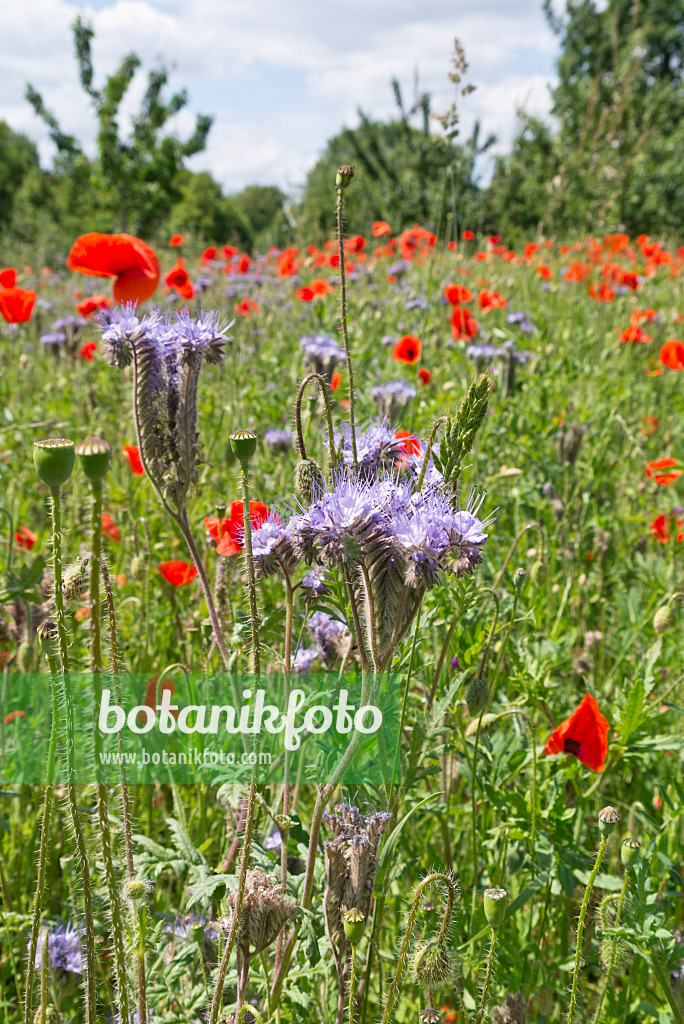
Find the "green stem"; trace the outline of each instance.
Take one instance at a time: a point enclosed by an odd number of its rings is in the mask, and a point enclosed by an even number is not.
[[[662,967],[654,955],[650,954],[649,958],[651,967],[655,976],[672,1012],[674,1020],[677,1024],[684,1024],[684,1018],[670,986],[667,973]]]
[[[306,450],[303,433],[301,414],[302,399],[307,386],[312,381],[316,381],[324,401],[328,431],[330,452],[330,465],[334,471],[336,464],[336,459],[334,437],[334,431],[328,386],[321,374],[311,373],[305,377],[298,389],[295,405],[295,420],[298,448],[301,459],[307,459]]]
[[[568,1014],[568,1024],[573,1024],[576,1008],[582,953],[584,926],[590,897],[608,842],[608,835],[602,835],[595,863],[586,887],[578,921],[575,958],[570,1003]]]
[[[617,953],[616,941],[614,939],[610,958],[594,1017],[594,1024],[598,1024],[603,1003],[610,980],[611,974],[614,967]],[[621,919],[627,886],[629,871],[625,869],[622,888],[620,894],[615,920],[614,927],[618,927]]]
[[[490,946],[486,970],[478,1013],[476,1020],[476,1024],[482,1024],[486,1008],[486,1004],[492,973],[495,952],[498,936],[498,929],[492,927],[491,932]]]
[[[355,1012],[355,999],[356,975],[357,945],[353,944],[351,948],[351,960],[350,975],[348,987],[348,1024],[354,1024]]]
[[[147,1024],[146,977],[146,967],[145,963],[146,941],[147,909],[145,902],[141,900],[135,908],[135,913],[137,933],[137,940],[135,952],[137,973],[137,1001],[138,1019],[137,1024]]]
[[[354,404],[355,400],[352,365],[347,325],[346,282],[344,244],[344,231],[343,216],[344,196],[343,189],[338,187],[336,208],[337,220],[337,233],[341,294],[341,323],[345,350],[349,392],[349,419],[354,471],[358,474],[358,463],[355,428],[355,419]]]

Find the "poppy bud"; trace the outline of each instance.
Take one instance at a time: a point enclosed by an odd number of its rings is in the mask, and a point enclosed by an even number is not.
[[[58,491],[69,479],[73,470],[75,459],[75,453],[73,441],[62,438],[52,438],[42,441],[34,442],[33,460],[36,470],[41,480],[53,491]]]
[[[89,436],[78,445],[75,450],[80,459],[83,470],[86,476],[91,483],[96,485],[101,484],[108,471],[111,455],[111,445],[105,440],[97,436]]]
[[[58,640],[58,632],[56,624],[51,618],[47,618],[37,627],[36,634],[42,650],[44,654],[49,655],[53,653]]]
[[[628,837],[623,842],[621,849],[621,859],[624,867],[628,868],[634,865],[640,855],[641,841],[635,837]]]
[[[123,899],[129,902],[143,902],[147,900],[150,888],[149,883],[144,880],[136,879],[130,879],[124,884],[122,892]]]
[[[552,1012],[554,1004],[554,994],[552,989],[548,986],[542,985],[536,991],[533,998],[533,1004],[540,1016],[547,1016]]]
[[[137,581],[143,580],[145,575],[145,561],[143,557],[139,555],[136,555],[132,558],[130,568],[131,576]]]
[[[418,1017],[420,1024],[440,1024],[441,1020],[441,1014],[436,1009],[428,1007],[420,1011]]]
[[[357,908],[351,908],[344,913],[343,918],[343,922],[344,932],[347,939],[352,945],[358,945],[362,938],[365,930],[366,923],[366,919],[363,913]]]
[[[492,929],[498,929],[503,922],[506,914],[508,895],[506,890],[501,888],[493,888],[484,891],[483,902],[486,917],[489,924]]]
[[[481,718],[474,718],[468,725],[466,731],[466,737],[471,737],[476,735],[478,730],[478,721],[480,734],[483,735],[490,731],[498,717],[496,714],[489,713],[481,716]]]
[[[527,574],[524,568],[519,567],[515,570],[513,578],[514,589],[519,592],[523,588],[526,578]]]
[[[543,568],[543,564],[540,560],[536,560],[533,564],[530,571],[530,577],[531,581],[535,586],[539,581],[540,575]]]
[[[613,832],[619,821],[619,814],[612,806],[608,805],[599,811],[598,817],[600,830],[602,834],[608,836]]]
[[[318,493],[324,490],[324,480],[321,470],[313,459],[307,458],[299,461],[295,467],[294,474],[294,488],[297,495],[303,502],[308,503],[312,501],[314,493]]]
[[[204,938],[204,926],[200,920],[192,923],[189,930],[190,938],[199,945],[203,944]]]
[[[670,627],[673,623],[674,617],[671,606],[668,604],[658,609],[655,614],[653,620],[653,626],[656,633],[660,636],[664,634]]]
[[[336,187],[339,189],[346,189],[354,176],[354,171],[353,166],[347,165],[343,165],[338,168],[336,178]]]
[[[67,603],[81,599],[88,589],[90,580],[90,557],[86,556],[81,560],[67,567],[63,575],[63,584],[62,589],[64,598]]]
[[[36,652],[32,644],[28,641],[24,641],[18,648],[17,659],[19,670],[23,673],[30,673],[36,670]]]
[[[445,944],[437,939],[431,939],[419,945],[413,957],[412,964],[412,971],[418,982],[425,990],[430,991],[441,988],[446,984],[452,982],[455,974],[455,963],[454,956]]]
[[[60,1018],[57,1010],[52,1005],[48,1005],[45,1009],[45,1013],[43,1013],[43,1007],[40,1005],[33,1016],[33,1024],[59,1024]]]
[[[245,430],[239,430],[229,436],[230,446],[234,455],[238,460],[243,468],[245,468],[256,452],[257,442],[257,435],[251,431]]]
[[[472,680],[467,687],[465,697],[467,706],[471,716],[476,714],[484,709],[487,703],[488,697],[488,685],[485,679],[479,677]]]

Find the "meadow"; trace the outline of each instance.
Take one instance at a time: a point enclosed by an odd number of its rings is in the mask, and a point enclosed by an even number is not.
[[[684,249],[646,236],[532,240],[516,249],[468,230],[448,244],[418,225],[397,235],[378,221],[362,236],[253,255],[176,236],[155,251],[130,236],[82,236],[63,263],[21,265],[5,251],[0,294],[2,541],[0,849],[0,1022],[17,1022],[380,1022],[666,1024],[684,1014],[682,594],[684,423]],[[223,672],[248,680],[284,678],[285,692],[317,674],[356,680],[366,698],[390,683],[398,710],[393,773],[344,781],[358,743],[260,783],[256,769],[155,781],[79,776],[74,765],[89,736],[73,729],[74,713],[89,715],[121,673],[139,687],[137,702],[152,708],[166,687],[181,705],[197,682]],[[28,688],[54,717],[44,785],[16,773],[34,739]],[[354,181],[338,177],[337,205],[354,203]]]

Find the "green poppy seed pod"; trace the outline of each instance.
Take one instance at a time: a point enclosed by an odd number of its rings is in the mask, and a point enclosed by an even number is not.
[[[254,432],[246,430],[239,430],[232,434],[229,439],[232,452],[243,468],[245,468],[256,452],[257,444],[257,436]]]
[[[52,438],[42,441],[34,442],[33,460],[36,470],[41,480],[53,491],[58,491],[69,479],[73,470],[75,459],[75,453],[73,441],[62,438]]]
[[[350,183],[354,176],[354,170],[352,165],[343,165],[338,168],[336,176],[336,187],[339,189],[346,189]]]
[[[454,956],[445,944],[437,939],[431,939],[420,944],[414,953],[411,965],[412,972],[422,988],[429,992],[441,988],[446,984],[453,981],[455,974],[455,963]]]
[[[17,656],[17,661],[20,672],[25,673],[30,673],[34,671],[36,667],[36,651],[32,644],[28,641],[23,641],[18,649]]]
[[[486,706],[489,694],[488,685],[485,679],[479,677],[472,680],[468,685],[465,696],[466,703],[471,716],[481,712]]]
[[[420,1011],[418,1017],[420,1024],[440,1024],[442,1018],[440,1012],[433,1008],[427,1007]]]
[[[624,840],[621,849],[621,859],[624,867],[628,868],[634,865],[640,856],[641,843],[639,839],[630,836]]]
[[[671,626],[674,620],[674,615],[671,606],[668,604],[658,609],[655,614],[653,620],[653,626],[655,631],[659,636],[664,634]]]
[[[230,439],[225,446],[224,455],[226,463],[230,468],[235,465],[237,461],[232,448]]]
[[[313,500],[313,496],[323,491],[325,486],[322,472],[314,460],[309,458],[299,460],[295,467],[294,474],[294,489],[296,494],[303,502],[308,504]]]
[[[191,924],[189,931],[190,938],[199,945],[203,944],[204,938],[204,925],[199,921]]]
[[[37,628],[36,635],[39,641],[43,654],[47,656],[51,655],[56,651],[58,640],[58,631],[56,623],[50,618],[46,618]]]
[[[620,819],[617,811],[612,806],[608,805],[599,811],[598,818],[600,831],[604,835],[610,835],[616,827]]]
[[[343,913],[343,924],[345,936],[351,945],[358,945],[363,937],[366,925],[366,916],[357,908],[352,908]]]
[[[88,436],[74,449],[79,458],[84,472],[89,481],[95,485],[101,485],[108,471],[111,457],[111,445],[105,440],[97,436]]]
[[[513,584],[516,591],[521,591],[525,583],[527,574],[525,568],[520,567],[515,570],[513,577]]]
[[[483,901],[486,918],[491,928],[496,930],[503,923],[506,913],[508,897],[507,890],[500,888],[493,888],[484,891]]]

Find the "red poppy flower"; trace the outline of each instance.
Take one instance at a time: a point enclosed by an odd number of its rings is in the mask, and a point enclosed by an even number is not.
[[[311,302],[315,297],[313,290],[309,286],[304,286],[304,287],[297,289],[294,294],[300,301],[307,302]]]
[[[119,529],[115,524],[112,516],[105,512],[102,512],[102,532],[104,536],[109,538],[118,543],[121,538]]]
[[[200,259],[204,262],[210,262],[216,259],[217,255],[217,250],[216,246],[211,246],[204,250]]]
[[[660,361],[669,368],[675,370],[679,370],[684,369],[684,343],[676,339],[665,342],[660,351]]]
[[[659,421],[658,418],[652,415],[646,415],[643,421],[644,425],[643,434],[646,436],[651,436],[657,429],[659,425]]]
[[[505,308],[507,304],[507,300],[502,297],[498,291],[491,291],[487,289],[482,289],[478,296],[478,302],[483,314],[487,314],[494,309]]]
[[[651,343],[652,338],[647,332],[643,331],[641,327],[632,325],[624,330],[619,338],[622,343],[641,343],[646,344]]]
[[[547,280],[551,279],[553,275],[551,268],[546,265],[541,265],[535,269],[537,273],[542,279]]]
[[[604,281],[599,284],[594,282],[589,289],[589,296],[596,301],[603,302],[613,301],[615,297],[615,292],[613,288]]]
[[[658,484],[666,486],[672,485],[682,474],[682,470],[675,468],[678,464],[676,460],[670,457],[663,457],[661,459],[649,462],[644,469],[647,476]]]
[[[90,609],[86,606],[82,606],[74,612],[74,617],[79,623],[84,621],[90,617]]]
[[[418,371],[418,376],[421,381],[423,385],[429,385],[431,381],[431,374],[429,370],[423,368]]]
[[[454,305],[471,302],[473,298],[473,293],[466,287],[459,284],[445,286],[444,294],[448,302]]]
[[[400,338],[394,347],[392,355],[394,360],[410,365],[417,363],[421,357],[422,349],[422,341],[413,335],[405,335]]]
[[[114,302],[103,294],[99,294],[89,297],[76,305],[76,310],[82,317],[86,318],[105,308],[111,308]]]
[[[17,278],[17,271],[13,268],[4,268],[0,270],[0,287],[5,288],[12,288],[16,286]]]
[[[664,514],[655,517],[651,525],[651,532],[658,542],[665,544],[667,544],[669,540],[668,519]]]
[[[235,247],[228,245],[223,246],[222,254],[224,259],[229,260],[233,259],[238,254],[239,250]]]
[[[604,772],[607,752],[607,734],[611,726],[599,710],[596,699],[587,692],[571,716],[561,723],[552,733],[548,739],[543,751],[544,755],[554,755],[560,753],[571,753],[587,767],[596,772]]]
[[[473,231],[469,229],[467,229],[462,232],[462,239],[466,241],[471,241],[475,239],[475,235]]]
[[[184,236],[181,234],[175,234],[170,237],[168,245],[171,247],[178,247],[184,245]]]
[[[311,282],[309,287],[316,297],[332,293],[334,289],[330,281],[324,278],[320,279],[316,279]]]
[[[172,288],[182,297],[189,300],[195,297],[195,290],[187,272],[183,258],[180,256],[176,263],[165,276],[165,283],[168,288]]]
[[[113,297],[118,302],[143,302],[153,295],[158,285],[161,271],[156,254],[144,241],[128,234],[105,234],[97,232],[90,232],[79,237],[74,243],[67,259],[67,267],[88,276],[116,278],[113,284]]]
[[[27,550],[31,550],[37,540],[37,536],[27,527],[23,525],[19,525],[15,534],[15,539],[19,548]]]
[[[330,386],[331,390],[336,391],[339,387],[341,383],[341,373],[338,371],[334,371],[332,375],[331,380]]]
[[[452,331],[452,337],[457,340],[470,340],[476,336],[478,332],[478,325],[468,310],[460,305],[456,305],[453,309],[451,317]]]
[[[230,556],[241,551],[244,545],[244,522],[243,505],[241,501],[231,503],[230,518],[221,520],[219,536],[219,526],[217,517],[207,517],[204,524],[217,542],[216,553],[223,556]],[[251,526],[256,529],[268,519],[270,509],[264,504],[257,501],[249,501]]]
[[[385,221],[377,221],[372,224],[371,234],[375,237],[382,237],[391,234],[391,226]]]
[[[247,298],[245,298],[238,304],[234,304],[233,310],[243,317],[247,317],[259,311],[259,305]]]
[[[16,711],[9,712],[3,720],[5,725],[9,725],[14,721],[20,718],[26,717],[26,712],[22,710],[14,710]]]
[[[192,582],[198,575],[197,570],[194,564],[179,560],[177,561],[168,561],[161,563],[158,567],[158,571],[165,581],[175,587],[179,587]]]
[[[421,453],[420,444],[416,436],[407,430],[401,429],[396,431],[395,435],[395,439],[401,441],[404,451],[406,455],[420,455]]]
[[[30,320],[37,295],[36,290],[27,290],[17,287],[10,287],[0,290],[0,313],[8,323],[22,323]]]
[[[139,448],[136,446],[130,446],[128,445],[123,447],[123,451],[126,455],[129,461],[129,468],[134,475],[144,475],[144,468],[140,457]]]
[[[159,687],[159,675],[155,675],[149,679],[146,688],[144,706],[148,707],[156,712],[158,706],[162,701],[164,692],[168,691],[171,698],[175,691],[175,683],[166,676]],[[138,712],[137,720],[142,726],[147,722],[147,715],[142,711]],[[170,713],[174,718],[178,718],[180,712],[173,709]]]
[[[88,341],[80,348],[79,353],[82,360],[87,361],[93,361],[94,354],[97,350],[97,344],[93,341]]]
[[[365,240],[362,235],[357,235],[345,240],[344,246],[345,252],[352,253],[362,253],[365,248]]]

